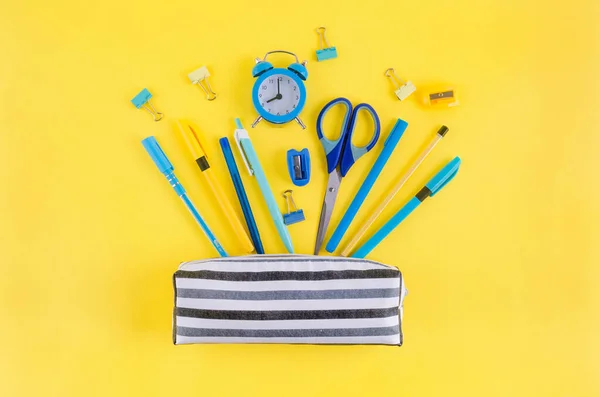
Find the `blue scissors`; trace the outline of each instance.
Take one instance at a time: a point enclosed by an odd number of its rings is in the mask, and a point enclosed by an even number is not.
[[[333,211],[341,181],[355,162],[374,147],[380,135],[380,121],[376,112],[370,105],[362,103],[353,108],[351,102],[345,98],[337,98],[328,103],[321,111],[317,120],[317,135],[325,151],[329,176],[319,222],[319,226],[313,254],[318,255],[324,239]],[[358,112],[362,110],[369,113],[374,123],[374,133],[370,142],[365,147],[358,147],[351,143],[356,124]],[[323,134],[322,124],[324,117],[330,109],[337,105],[343,105],[346,109],[339,137],[333,141],[326,138]]]

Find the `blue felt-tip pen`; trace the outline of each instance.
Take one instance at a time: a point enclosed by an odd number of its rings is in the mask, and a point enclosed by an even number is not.
[[[444,187],[449,182],[454,178],[459,169],[461,162],[460,157],[456,157],[446,165],[412,198],[388,221],[351,256],[355,258],[363,258],[368,254],[385,238],[405,219],[428,197],[432,197]]]
[[[159,170],[165,177],[176,193],[181,199],[214,247],[223,258],[228,256],[215,236],[211,231],[206,223],[187,195],[186,191],[174,174],[174,168],[155,138],[153,135],[142,140],[142,144]]]

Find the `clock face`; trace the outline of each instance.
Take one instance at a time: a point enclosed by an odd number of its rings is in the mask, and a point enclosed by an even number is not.
[[[301,93],[300,88],[294,79],[284,74],[274,74],[269,76],[262,81],[258,90],[258,104],[267,113],[274,116],[285,116],[295,112],[299,105]]]

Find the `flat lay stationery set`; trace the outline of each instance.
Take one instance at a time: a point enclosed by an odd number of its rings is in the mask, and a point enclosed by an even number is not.
[[[233,145],[227,135],[218,139],[231,182],[223,185],[214,175],[215,155],[209,156],[202,132],[193,122],[178,119],[175,125],[210,192],[220,204],[220,210],[247,257],[231,257],[200,213],[176,176],[174,166],[153,135],[142,140],[143,147],[192,215],[220,257],[182,263],[174,275],[175,300],[173,339],[175,344],[208,343],[374,344],[401,345],[403,340],[401,327],[405,287],[402,273],[395,267],[364,259],[426,199],[435,196],[458,172],[461,162],[459,157],[452,158],[440,169],[432,171],[431,178],[376,231],[371,228],[405,184],[449,131],[447,126],[438,127],[425,148],[405,171],[399,174],[388,194],[343,247],[341,242],[408,127],[407,121],[398,118],[390,132],[382,131],[379,115],[370,104],[352,104],[347,98],[335,98],[325,104],[318,115],[316,126],[307,126],[300,118],[308,97],[304,82],[308,79],[307,61],[301,62],[293,52],[277,50],[257,59],[251,75],[255,78],[251,99],[258,115],[251,125],[251,130],[262,122],[283,125],[292,122],[303,129],[314,130],[308,137],[321,143],[326,160],[328,177],[318,223],[313,255],[297,255],[288,229],[290,225],[309,220],[293,199],[293,188],[275,195],[269,183],[268,161],[260,158],[249,133],[240,119],[234,119]],[[393,85],[395,96],[402,102],[419,96],[422,106],[435,108],[459,106],[456,90],[446,86],[432,92],[420,92],[412,82],[400,80],[393,69],[387,69],[384,74]],[[380,137],[384,140],[380,151],[346,209],[339,223],[330,227],[340,186],[355,162],[377,147]],[[275,155],[285,156],[291,184],[299,188],[310,183],[311,173],[325,171],[311,168],[309,149],[291,150]],[[267,211],[288,254],[266,254],[254,214],[259,211]],[[199,86],[208,101],[218,100],[206,66],[188,74],[190,82]],[[166,117],[153,104],[151,92],[145,88],[130,101],[136,108],[146,110],[157,123]],[[353,139],[361,111],[372,123],[372,137],[365,146],[355,146]],[[329,45],[324,26],[317,29],[321,48],[315,52],[318,62],[338,59],[338,49]],[[332,108],[343,109],[341,128],[337,136],[326,130],[324,121]],[[292,61],[286,68],[276,67],[268,60],[271,54],[290,56]],[[263,202],[250,204],[247,192],[258,188]],[[240,165],[256,182],[244,184],[240,174]],[[237,164],[231,146],[238,149],[244,164]],[[238,202],[230,200],[225,192],[233,188]],[[339,256],[319,256],[323,248],[330,253],[339,252]],[[334,233],[325,241],[328,230]]]

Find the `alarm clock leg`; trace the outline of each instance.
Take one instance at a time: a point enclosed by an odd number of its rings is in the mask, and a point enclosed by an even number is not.
[[[306,127],[302,121],[299,117],[296,117],[295,119],[301,127],[302,129],[306,129]]]
[[[260,116],[251,124],[251,128],[254,128],[263,118],[264,117]]]

